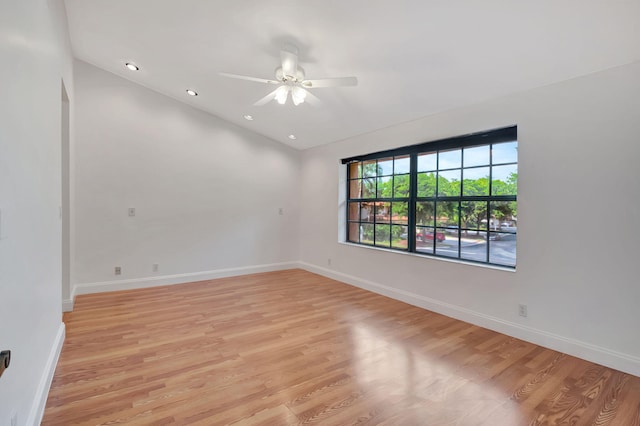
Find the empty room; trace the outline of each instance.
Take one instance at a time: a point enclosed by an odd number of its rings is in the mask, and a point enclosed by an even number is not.
[[[354,425],[640,425],[640,176],[640,2],[620,0],[509,2],[375,1],[23,0],[0,2],[0,74],[4,88],[0,103],[0,425]]]

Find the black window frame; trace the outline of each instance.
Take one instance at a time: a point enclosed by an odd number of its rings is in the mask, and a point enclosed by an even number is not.
[[[515,195],[493,195],[493,167],[518,165],[518,158],[515,162],[493,163],[493,145],[508,142],[517,142],[517,125],[507,127],[412,145],[398,148],[345,158],[341,160],[347,171],[346,182],[346,212],[345,241],[352,244],[395,250],[427,256],[501,267],[515,270],[516,265],[492,262],[490,250],[493,238],[503,233],[490,226],[493,203],[517,202],[517,188]],[[374,178],[376,182],[375,197],[353,198],[350,193],[353,181],[360,180],[360,185],[364,186],[363,163],[406,156],[410,157],[409,180],[409,196],[401,198],[394,197],[380,198],[377,187],[378,178]],[[460,193],[456,195],[440,195],[439,190],[440,172],[449,170],[437,164],[435,169],[436,183],[434,196],[418,196],[418,155],[444,151],[461,149],[461,164],[452,170],[460,170]],[[375,212],[371,223],[363,221],[361,215],[361,204],[358,204],[358,219],[354,221],[350,214],[350,209],[353,203],[366,203],[375,207],[381,203],[388,203],[392,206],[394,202],[408,202],[406,230],[407,229],[406,248],[393,247],[391,231],[388,245],[381,246],[376,243],[375,237],[377,230]],[[461,207],[465,202],[486,203],[487,226],[485,230],[486,248],[485,260],[477,260],[463,257],[461,232],[474,230],[462,227]],[[439,254],[437,249],[438,229],[445,229],[438,222],[436,209],[439,204],[442,208],[444,202],[457,203],[457,256]],[[464,195],[464,171],[479,168],[489,167],[488,195]],[[464,160],[464,148],[480,147],[489,145],[489,163],[480,165],[465,167]],[[434,218],[431,227],[416,223],[416,209],[419,203],[433,203]],[[432,253],[417,250],[416,243],[417,228],[421,229],[422,242],[427,232],[431,229]],[[362,224],[373,224],[373,243],[362,243]],[[357,242],[349,239],[350,226],[358,225],[359,238]],[[359,177],[352,177],[350,165],[356,162],[361,163]],[[517,231],[510,231],[513,239],[517,241]],[[481,228],[479,224],[475,230],[477,235]],[[391,212],[389,224],[393,223]],[[376,162],[376,174],[379,169]]]

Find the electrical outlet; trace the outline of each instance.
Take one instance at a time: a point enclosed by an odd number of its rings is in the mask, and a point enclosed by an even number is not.
[[[527,317],[528,315],[527,309],[527,305],[523,304],[519,304],[518,306],[518,310],[519,316],[523,317]]]
[[[131,207],[129,208],[128,209],[128,216],[133,217],[136,215],[136,209],[132,207]]]
[[[117,275],[121,275],[121,268],[120,266],[116,266],[114,270],[116,276]]]
[[[152,266],[152,271],[154,272],[158,272],[159,268],[159,264],[155,263]]]
[[[327,260],[327,265],[330,266],[331,266],[332,262],[332,260],[333,259],[329,258]]]
[[[279,215],[284,215],[284,210],[281,206],[278,210]]]

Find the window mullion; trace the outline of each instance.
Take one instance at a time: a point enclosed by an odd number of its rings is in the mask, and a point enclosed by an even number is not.
[[[491,246],[490,237],[490,232],[489,234],[490,228],[491,213],[490,209],[491,205],[490,201],[486,201],[486,213],[485,217],[487,221],[487,228],[485,232],[486,238],[486,262],[489,263],[490,259],[490,244]]]
[[[416,252],[416,209],[417,187],[417,154],[410,154],[410,180],[409,191],[408,214],[407,246],[409,252]]]

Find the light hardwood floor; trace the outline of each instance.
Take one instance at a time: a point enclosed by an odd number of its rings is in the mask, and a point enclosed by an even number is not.
[[[376,424],[399,425],[640,425],[640,378],[584,361],[300,270],[291,270],[155,288],[78,296],[73,313],[65,314],[67,336],[46,407],[43,425],[164,424],[213,425]]]

